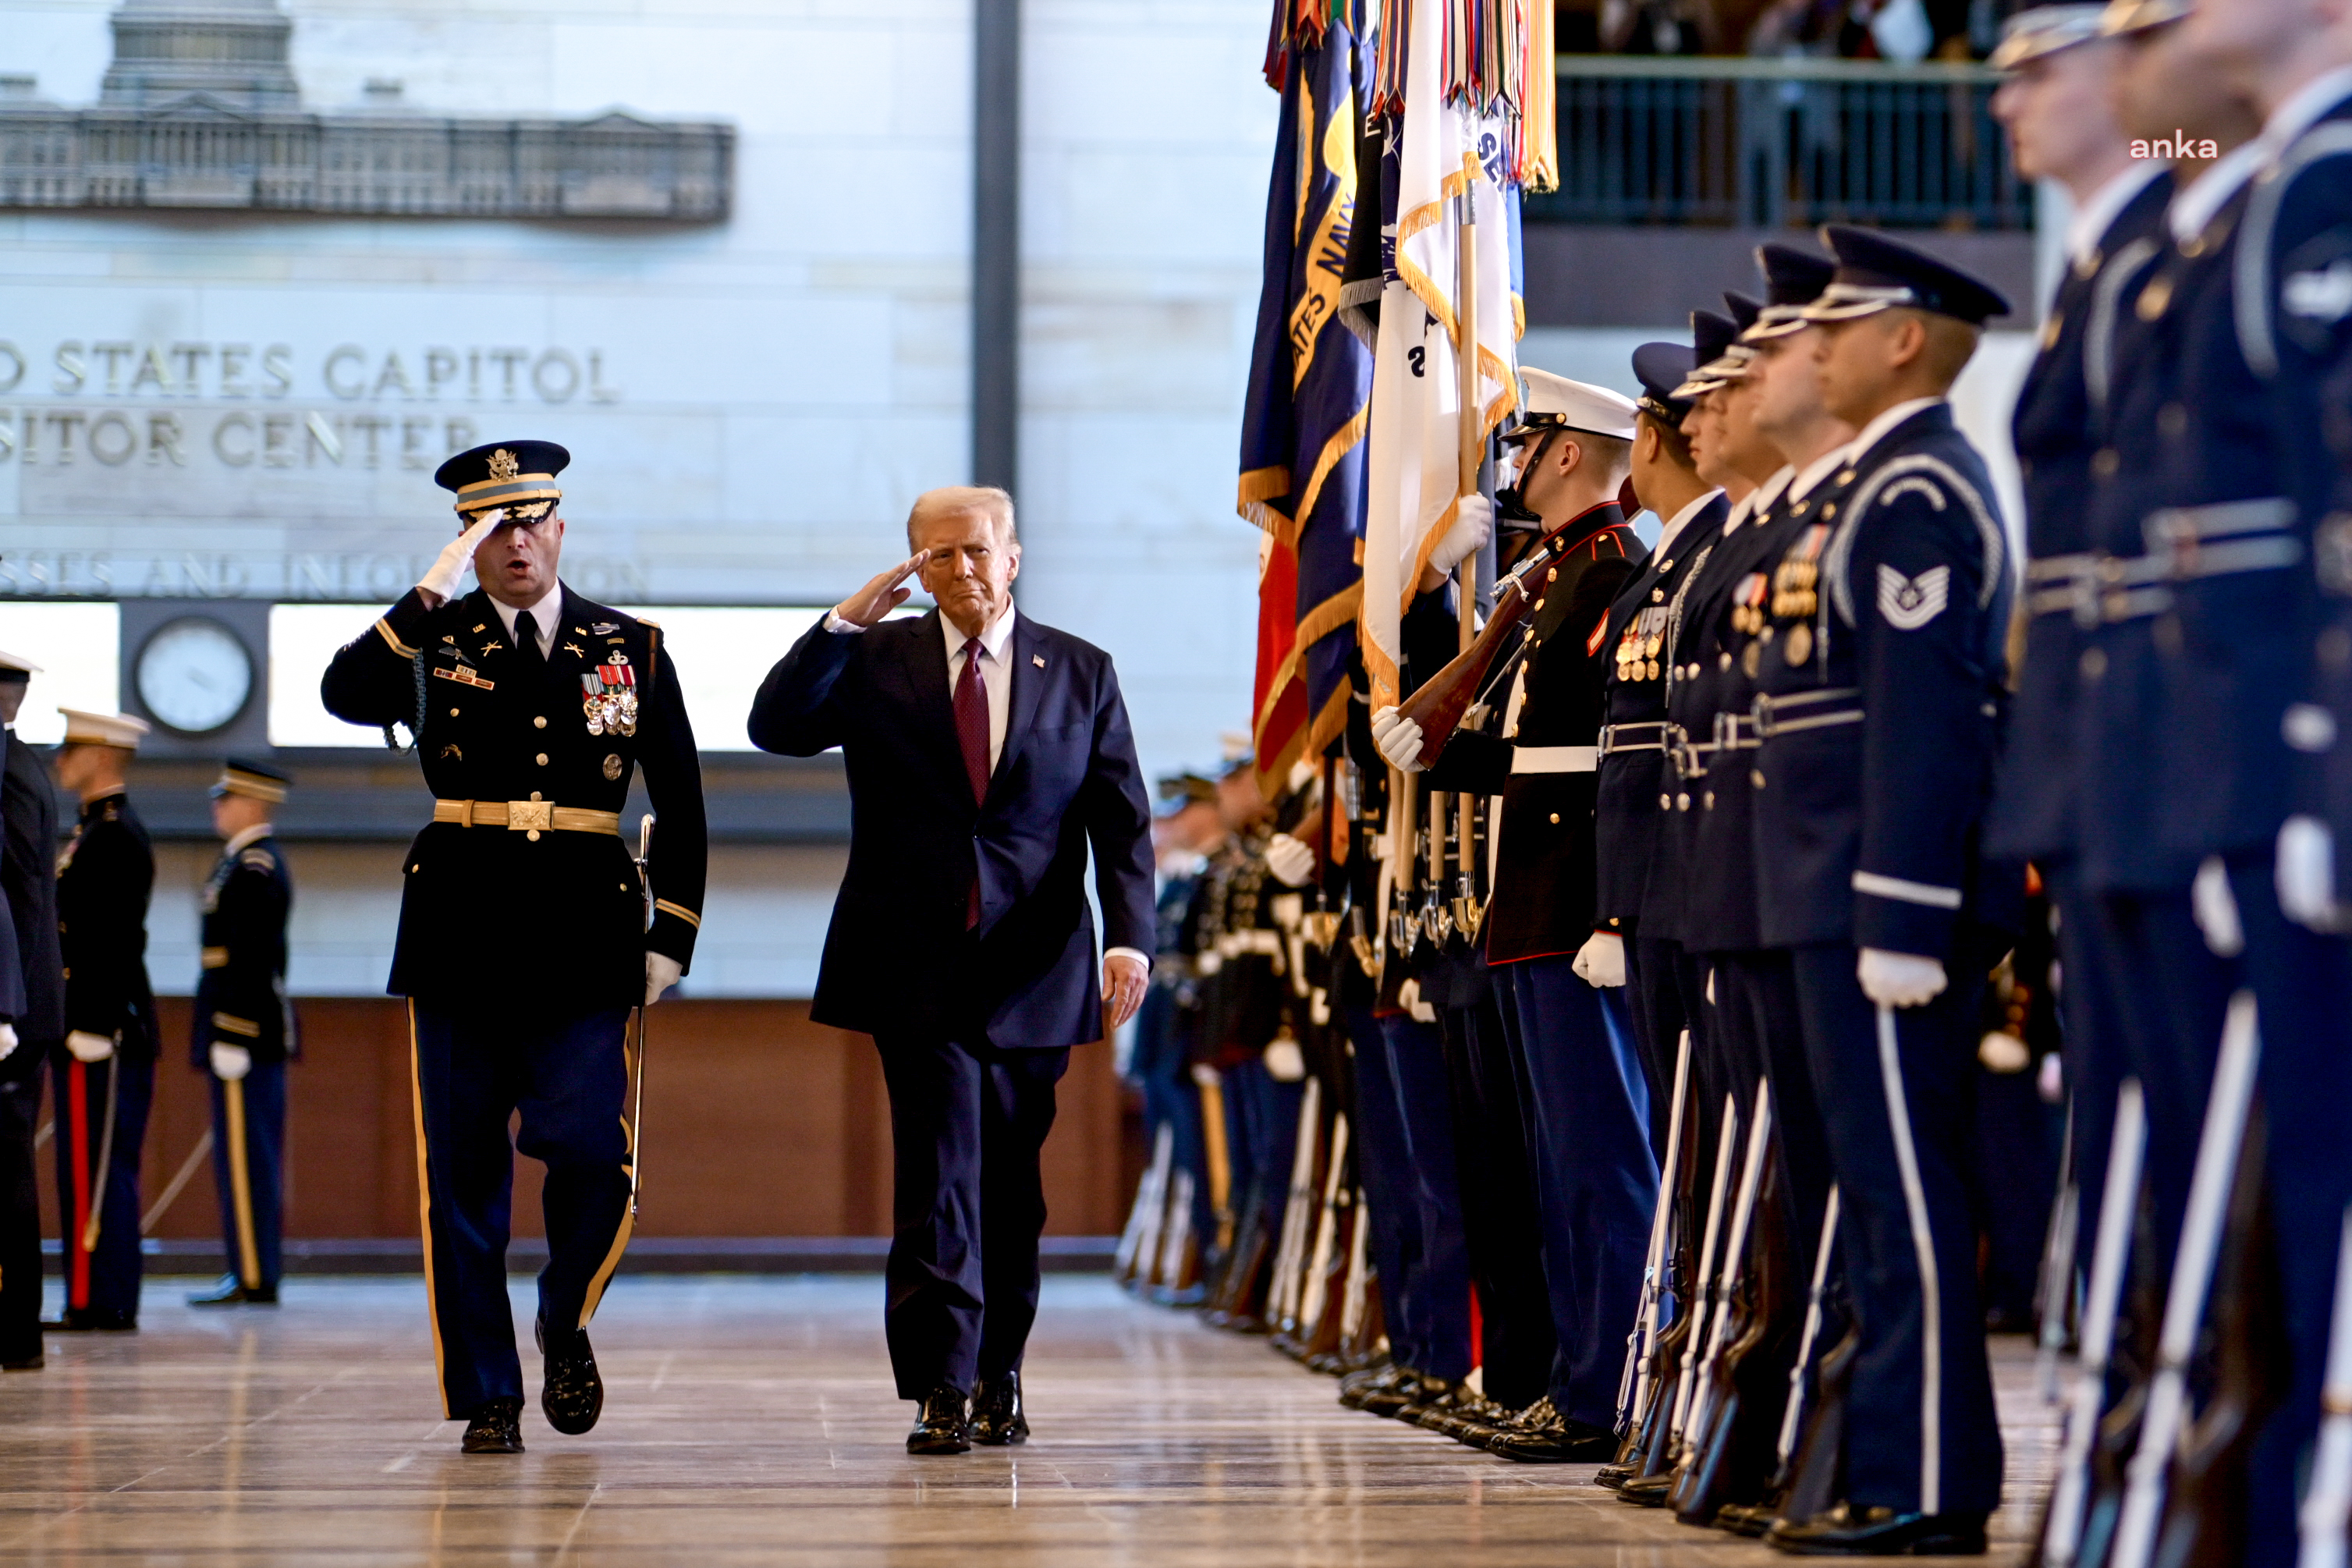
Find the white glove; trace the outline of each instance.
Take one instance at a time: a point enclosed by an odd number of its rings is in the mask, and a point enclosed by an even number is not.
[[[1276,834],[1269,842],[1266,852],[1267,868],[1276,879],[1286,886],[1295,888],[1303,887],[1311,878],[1315,870],[1317,858],[1314,850],[1302,841],[1287,834]]]
[[[215,1077],[226,1082],[239,1080],[248,1075],[252,1063],[251,1052],[247,1047],[215,1041],[209,1048],[210,1066]]]
[[[110,1059],[116,1052],[112,1038],[91,1032],[76,1030],[68,1033],[66,1042],[68,1050],[76,1060],[85,1063],[96,1063]]]
[[[647,952],[646,963],[646,989],[645,1001],[646,1005],[653,1005],[669,987],[677,983],[682,973],[682,965],[677,960],[663,953]]]
[[[1422,1000],[1417,978],[1409,978],[1402,984],[1399,993],[1399,1002],[1414,1020],[1425,1024],[1436,1023],[1436,1013],[1434,1007]]]
[[[2278,833],[2274,878],[2281,907],[2292,918],[2315,930],[2332,931],[2339,928],[2334,892],[2332,833],[2325,822],[2305,815],[2288,818]]]
[[[1940,960],[1912,954],[1866,948],[1861,951],[1856,973],[1865,995],[1876,1005],[1905,1009],[1923,1005],[1945,990],[1948,980]]]
[[[1990,1072],[2006,1075],[2021,1072],[2032,1063],[2030,1048],[2015,1036],[2004,1031],[1984,1033],[1980,1039],[1978,1055],[1980,1064]]]
[[[1475,494],[1459,498],[1456,521],[1433,546],[1429,560],[1430,569],[1448,574],[1463,561],[1486,547],[1493,536],[1494,516],[1492,503],[1482,495]]]
[[[2218,957],[2234,958],[2245,950],[2243,928],[2225,863],[2220,856],[2209,856],[2200,866],[2191,885],[2193,919],[2204,936],[2210,950]]]
[[[0,1020],[0,1060],[4,1060],[15,1051],[18,1044],[18,1037],[13,1024]]]
[[[1418,721],[1403,716],[1397,707],[1385,707],[1375,710],[1370,724],[1377,749],[1389,763],[1407,773],[1423,772],[1419,759],[1423,748],[1423,735]]]
[[[1301,1081],[1306,1076],[1306,1066],[1301,1049],[1297,1040],[1286,1035],[1272,1041],[1264,1050],[1262,1059],[1267,1073],[1277,1082],[1290,1083]]]
[[[457,585],[483,540],[505,521],[505,509],[491,509],[444,547],[432,566],[416,585],[445,602],[455,595]]]
[[[1595,931],[1580,950],[1572,963],[1573,972],[1590,984],[1598,987],[1622,987],[1627,984],[1623,942],[1621,936],[1613,933]]]

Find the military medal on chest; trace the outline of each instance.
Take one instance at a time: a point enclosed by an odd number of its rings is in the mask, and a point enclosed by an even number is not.
[[[1630,682],[1658,679],[1661,672],[1659,658],[1663,650],[1664,636],[1669,613],[1665,605],[1651,605],[1640,610],[1626,626],[1616,650],[1616,674],[1618,680]]]
[[[637,721],[637,702],[633,668],[625,654],[616,652],[608,656],[613,662],[602,664],[580,677],[583,691],[583,711],[590,734],[634,736]]]

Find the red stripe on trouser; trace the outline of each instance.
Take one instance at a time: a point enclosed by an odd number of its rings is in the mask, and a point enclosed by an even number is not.
[[[62,1239],[70,1265],[68,1271],[68,1301],[72,1307],[86,1308],[89,1300],[90,1255],[82,1243],[88,1230],[90,1200],[89,1145],[87,1107],[87,1064],[78,1059],[71,1062],[68,1076],[68,1115],[73,1148],[71,1162],[73,1221],[69,1234]]]

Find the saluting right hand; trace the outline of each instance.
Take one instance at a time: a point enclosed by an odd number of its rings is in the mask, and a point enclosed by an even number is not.
[[[920,570],[929,559],[929,551],[919,551],[902,563],[880,574],[835,608],[834,613],[843,620],[866,629],[876,626],[911,595],[912,589],[903,585],[908,577]]]
[[[494,508],[488,510],[442,550],[435,563],[416,585],[440,603],[454,597],[458,581],[484,539],[505,521],[505,510]]]

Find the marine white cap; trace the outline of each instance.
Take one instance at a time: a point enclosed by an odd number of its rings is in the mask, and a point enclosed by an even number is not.
[[[1526,395],[1519,428],[1532,432],[1549,428],[1577,430],[1630,441],[1634,437],[1637,405],[1630,399],[1607,388],[1573,380],[1528,366],[1520,371]]]
[[[0,676],[12,672],[24,675],[41,673],[43,668],[25,658],[0,649]]]
[[[147,722],[132,716],[60,708],[59,711],[67,721],[65,739],[67,744],[99,744],[136,751],[142,740],[152,729]]]

